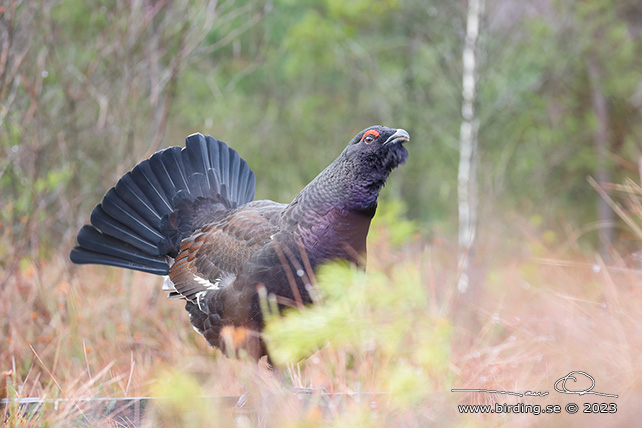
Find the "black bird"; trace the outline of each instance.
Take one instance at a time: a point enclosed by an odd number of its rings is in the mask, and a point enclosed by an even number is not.
[[[85,225],[77,235],[78,245],[71,251],[70,258],[76,264],[90,263],[116,266],[167,276],[163,289],[170,291],[170,297],[184,298],[192,325],[210,344],[227,352],[242,349],[256,359],[267,353],[260,335],[263,322],[258,291],[262,286],[268,295],[275,295],[280,308],[290,305],[312,303],[307,274],[328,260],[343,259],[361,265],[366,252],[366,238],[371,220],[375,214],[379,192],[392,170],[407,160],[408,152],[402,144],[410,140],[406,130],[373,125],[357,134],[338,157],[296,196],[289,205],[266,200],[254,201],[255,187],[254,173],[236,151],[212,137],[194,134],[186,138],[186,148],[171,147],[156,153],[124,175],[93,210],[90,217],[91,225]]]

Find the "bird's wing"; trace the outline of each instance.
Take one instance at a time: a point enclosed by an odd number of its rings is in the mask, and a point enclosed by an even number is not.
[[[231,211],[229,215],[218,221],[206,226],[182,241],[180,251],[170,269],[169,277],[179,296],[191,302],[196,302],[196,294],[203,291],[222,289],[233,283],[239,274],[245,262],[254,254],[270,242],[273,235],[278,232],[278,228],[270,222],[269,216],[259,207],[250,204],[235,210]]]

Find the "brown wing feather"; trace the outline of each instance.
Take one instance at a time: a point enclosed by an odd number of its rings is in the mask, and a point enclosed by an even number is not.
[[[226,287],[234,281],[239,274],[245,262],[257,251],[269,242],[271,236],[279,230],[262,213],[250,206],[246,206],[239,209],[230,211],[228,215],[214,223],[205,226],[194,234],[182,241],[180,251],[170,270],[169,276],[179,294],[187,300],[194,302],[196,293],[207,290]]]

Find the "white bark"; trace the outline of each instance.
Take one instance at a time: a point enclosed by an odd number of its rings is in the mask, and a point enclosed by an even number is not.
[[[483,7],[483,0],[469,0],[468,7],[466,36],[463,52],[462,121],[460,131],[460,157],[458,173],[459,257],[460,276],[457,285],[459,292],[465,293],[469,288],[471,278],[470,260],[474,247],[477,216],[477,193],[478,137],[478,121],[475,110],[475,105],[477,94],[477,70],[476,66],[477,58],[476,54],[480,23]]]

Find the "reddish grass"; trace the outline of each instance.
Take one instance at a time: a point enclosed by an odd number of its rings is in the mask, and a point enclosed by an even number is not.
[[[149,426],[191,424],[205,426],[512,426],[626,426],[636,422],[642,395],[642,272],[617,261],[608,267],[597,257],[561,256],[553,251],[542,252],[539,242],[527,237],[519,256],[496,258],[487,270],[484,293],[469,310],[476,311],[480,327],[473,331],[452,320],[456,271],[454,251],[446,245],[417,241],[392,250],[383,237],[371,244],[370,269],[389,271],[401,260],[412,261],[429,296],[428,316],[454,326],[448,368],[425,379],[430,390],[417,401],[400,400],[390,394],[346,396],[336,393],[377,393],[387,384],[386,367],[394,356],[328,345],[304,360],[273,373],[262,364],[226,359],[191,329],[181,301],[167,301],[160,291],[161,277],[104,267],[90,266],[72,267],[63,255],[45,262],[25,261],[0,291],[0,366],[1,397],[79,398],[83,397],[170,396],[169,400],[148,410]],[[472,388],[515,391],[549,391],[547,397],[524,397],[522,403],[562,405],[562,415],[536,415],[524,414],[473,416],[457,413],[457,403],[516,403],[521,400],[501,394],[451,393],[450,388]],[[14,411],[5,422],[10,426],[62,425],[89,411],[86,403],[65,402],[56,409],[43,408],[37,417],[27,421]],[[595,391],[618,394],[618,399],[589,395],[565,395],[554,392],[553,382],[575,369],[587,372],[596,379]],[[248,402],[241,408],[199,404],[190,397],[202,395],[238,395],[249,393]],[[617,414],[582,414],[582,403],[617,402]],[[580,403],[580,413],[568,416],[563,408],[568,402]],[[291,387],[313,388],[314,393],[303,400]],[[336,395],[324,397],[322,390]],[[422,345],[410,342],[409,347]]]

